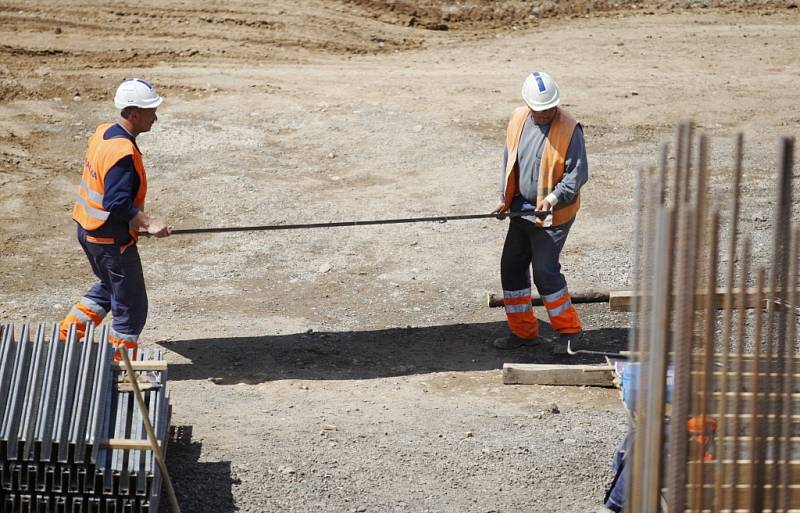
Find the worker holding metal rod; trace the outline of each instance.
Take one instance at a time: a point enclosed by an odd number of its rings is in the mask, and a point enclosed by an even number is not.
[[[126,80],[117,89],[113,103],[120,112],[120,119],[115,123],[101,124],[89,140],[81,181],[72,215],[77,224],[77,238],[89,261],[92,270],[99,280],[88,291],[72,308],[61,324],[60,337],[65,341],[70,325],[75,324],[79,339],[83,337],[87,323],[100,324],[109,311],[113,313],[113,323],[109,339],[118,348],[136,349],[147,317],[148,303],[141,263],[136,245],[140,229],[155,237],[169,236],[172,228],[145,213],[144,206],[147,189],[147,179],[141,153],[136,143],[136,137],[141,133],[149,131],[157,119],[156,109],[164,100],[146,80],[136,78]]]
[[[539,337],[539,325],[531,305],[531,266],[533,270],[533,281],[543,302],[554,330],[560,334],[560,343],[565,346],[582,332],[580,319],[571,301],[565,278],[560,269],[559,257],[580,205],[580,189],[588,179],[588,167],[582,127],[574,118],[559,106],[560,96],[556,82],[546,72],[534,71],[525,80],[521,94],[526,105],[515,110],[508,124],[500,191],[500,202],[492,212],[499,214],[532,209],[551,212],[545,219],[534,217],[515,217],[510,220],[501,260],[501,277],[506,315],[511,334],[493,341],[493,346],[500,349],[517,349]]]

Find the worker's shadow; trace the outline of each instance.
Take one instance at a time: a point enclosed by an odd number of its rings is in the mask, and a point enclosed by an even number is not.
[[[200,462],[202,444],[192,440],[192,426],[172,426],[167,447],[167,466],[181,511],[212,511],[216,513],[233,513],[238,511],[233,499],[232,486],[239,483],[231,477],[231,462]],[[170,511],[168,497],[162,492],[159,510],[163,512]]]
[[[507,331],[504,321],[486,323],[388,329],[356,332],[314,332],[268,336],[253,336],[165,341],[160,343],[165,349],[180,354],[192,363],[170,363],[169,380],[186,380],[209,379],[218,384],[257,383],[281,379],[365,379],[448,371],[473,371],[501,369],[504,363],[539,363],[582,364],[604,362],[599,356],[557,354],[554,350],[554,335],[548,324],[541,322],[542,341],[514,350],[498,350],[491,346],[491,341]],[[603,328],[585,332],[575,348],[612,352],[627,349],[627,330],[623,328]]]

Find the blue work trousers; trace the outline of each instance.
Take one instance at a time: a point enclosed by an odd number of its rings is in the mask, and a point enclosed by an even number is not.
[[[86,231],[78,224],[78,239],[88,259],[94,274],[100,279],[89,290],[84,297],[113,315],[112,337],[130,340],[136,340],[145,326],[148,310],[148,300],[140,257],[135,243],[122,251],[116,244],[101,244],[88,241]]]
[[[529,288],[531,284],[530,268],[533,268],[533,281],[541,297],[555,293],[565,288],[567,284],[561,269],[559,258],[573,221],[554,227],[542,228],[529,221],[519,218],[511,218],[501,258],[501,282],[504,290],[511,291]]]

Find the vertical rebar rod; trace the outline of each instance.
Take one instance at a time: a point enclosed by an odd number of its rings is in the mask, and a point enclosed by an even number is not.
[[[789,293],[791,254],[793,184],[792,180],[793,162],[793,140],[785,137],[781,142],[781,157],[779,173],[775,222],[775,239],[773,249],[773,267],[777,289],[772,289],[773,299],[779,304],[771,304],[774,322],[770,326],[775,333],[774,379],[770,391],[777,394],[770,401],[774,415],[770,451],[772,455],[772,468],[773,484],[777,485],[779,481],[781,454],[784,448],[781,444],[781,435],[783,431],[783,417],[789,414],[783,410],[783,404],[780,399],[787,390],[785,386],[786,380],[780,375],[786,367],[787,343],[787,321],[790,317],[786,305],[789,301]],[[770,506],[775,509],[780,500],[778,486],[772,486]]]
[[[793,484],[791,462],[793,457],[792,444],[792,417],[796,408],[793,399],[795,363],[794,358],[797,340],[798,312],[795,310],[800,302],[800,294],[797,289],[800,272],[800,228],[794,228],[792,236],[789,285],[791,292],[788,296],[790,304],[784,306],[790,309],[787,318],[787,339],[785,364],[783,368],[784,389],[782,410],[784,414],[781,432],[782,452],[780,476],[781,493],[779,505],[781,511],[788,511],[791,506],[790,501],[790,484]]]
[[[729,389],[728,374],[730,363],[732,320],[736,253],[738,230],[738,221],[741,191],[740,190],[743,154],[743,134],[739,133],[736,139],[735,154],[735,161],[729,213],[730,218],[727,251],[726,286],[723,304],[722,337],[722,365],[723,371],[720,382],[720,399],[718,407],[718,414],[720,421],[717,437],[718,454],[715,467],[715,492],[714,513],[719,513],[722,507],[723,492],[722,494],[723,474],[722,461],[728,456],[723,449],[723,441],[728,434],[726,417],[727,409],[727,393]]]
[[[649,359],[648,346],[647,340],[643,338],[648,332],[650,324],[649,313],[652,302],[652,267],[655,256],[654,240],[651,234],[643,248],[644,259],[643,263],[642,298],[640,313],[638,367],[638,375],[634,409],[634,416],[638,424],[645,417],[646,391],[645,374],[644,370]],[[632,513],[642,513],[643,488],[642,483],[646,466],[644,454],[644,430],[636,428],[633,435],[634,439],[632,457],[633,463],[631,470],[627,475],[630,479],[630,485],[626,488],[629,494],[626,498],[626,504],[630,505]],[[657,213],[661,208],[661,199],[664,193],[663,188],[664,180],[649,180],[648,187],[648,199],[645,220],[645,231],[650,234],[655,233],[656,217]]]
[[[691,468],[696,470],[692,479],[693,489],[692,511],[700,512],[705,509],[705,496],[704,492],[705,478],[704,465],[706,448],[702,442],[706,439],[706,415],[710,412],[713,388],[714,338],[716,319],[716,285],[718,250],[718,230],[720,214],[716,208],[710,218],[708,229],[710,241],[708,264],[708,280],[705,297],[703,334],[702,339],[703,356],[701,389],[700,387],[697,415],[699,438],[694,445],[694,460],[698,463]]]
[[[647,463],[644,474],[645,491],[642,512],[657,511],[660,503],[661,491],[661,475],[663,455],[664,399],[666,376],[666,359],[669,346],[670,317],[669,310],[671,303],[672,289],[671,285],[674,238],[672,227],[675,211],[674,207],[660,210],[657,229],[656,258],[654,263],[655,277],[653,289],[654,300],[650,328],[648,335],[650,357],[647,368],[647,399],[645,423],[645,459]]]
[[[690,200],[690,192],[689,188],[692,176],[692,154],[694,135],[694,127],[693,122],[689,121],[685,123],[683,135],[684,137],[684,153],[683,151],[681,166],[685,175],[681,183],[682,191],[682,197],[687,204]],[[694,190],[697,194],[697,189]]]
[[[698,278],[704,269],[703,261],[704,253],[701,244],[703,235],[708,227],[706,220],[706,202],[707,168],[705,164],[707,155],[707,137],[701,134],[698,139],[699,145],[698,155],[699,163],[697,171],[694,177],[694,194],[692,203],[694,207],[694,213],[692,233],[693,239],[691,246],[692,272],[693,276],[688,288],[692,291],[687,314],[688,323],[691,327],[691,338],[695,340],[695,326],[699,320],[696,313],[700,308],[700,296],[699,291],[702,287],[702,281]],[[689,497],[690,504],[695,505],[700,502],[697,485],[700,481],[700,471],[701,465],[694,465],[688,475],[688,484],[692,493]],[[690,394],[689,411],[696,412],[701,409],[700,402],[701,394]],[[696,444],[691,447],[688,457],[694,460],[698,459],[697,448]],[[687,157],[686,162],[688,167],[692,159]],[[689,350],[694,350],[694,342]],[[694,369],[694,364],[689,365]],[[692,151],[689,147],[687,151]]]
[[[687,502],[687,494],[686,490],[687,478],[688,435],[687,428],[691,400],[692,380],[693,317],[692,298],[694,294],[694,268],[692,244],[694,240],[694,209],[690,207],[683,210],[682,227],[678,237],[678,244],[682,247],[679,251],[679,265],[677,294],[678,300],[675,310],[675,337],[674,374],[672,398],[672,412],[670,426],[670,449],[668,481],[668,507],[670,513],[683,513]]]
[[[629,348],[632,354],[638,354],[640,345],[639,316],[640,301],[639,297],[642,293],[641,274],[640,270],[643,232],[644,206],[646,202],[645,191],[649,191],[649,185],[653,179],[652,170],[642,169],[635,177],[635,202],[633,227],[634,231],[631,277],[632,287],[635,293],[632,299],[629,334]],[[625,480],[624,498],[630,499],[631,472],[630,474],[631,464],[626,464],[623,469]],[[626,460],[633,454],[633,437],[626,437],[624,452]],[[633,415],[628,415],[628,432],[635,432],[635,420]],[[627,504],[631,504],[630,500]]]
[[[732,453],[733,466],[731,472],[730,487],[726,489],[727,504],[733,504],[735,499],[735,486],[738,481],[741,450],[739,438],[740,414],[740,403],[739,394],[743,389],[743,378],[745,351],[745,334],[748,296],[747,285],[750,270],[751,250],[751,243],[750,238],[746,237],[743,245],[738,297],[737,298],[736,354],[736,368],[732,387],[736,392],[732,413],[732,422],[731,431],[733,440]]]
[[[761,513],[763,509],[763,501],[764,497],[763,488],[763,454],[761,450],[761,441],[763,437],[764,419],[761,415],[761,402],[759,398],[761,391],[763,314],[761,309],[764,299],[765,271],[760,267],[757,272],[755,317],[754,321],[753,354],[752,402],[751,407],[750,466],[750,476],[749,513]],[[765,367],[764,371],[769,372],[769,367]]]

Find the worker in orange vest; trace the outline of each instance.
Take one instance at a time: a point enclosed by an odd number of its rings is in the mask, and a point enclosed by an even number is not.
[[[148,132],[157,120],[156,109],[164,100],[146,80],[136,78],[126,80],[118,87],[114,100],[115,107],[120,110],[120,118],[116,123],[99,125],[89,140],[78,194],[72,215],[77,224],[77,238],[87,257],[94,273],[99,280],[72,308],[60,325],[60,338],[66,340],[71,324],[75,325],[79,340],[84,336],[87,323],[100,324],[109,311],[114,315],[109,341],[119,348],[136,349],[147,317],[148,303],[141,263],[136,244],[140,229],[158,238],[170,235],[171,227],[145,213],[144,207],[147,190],[147,177],[136,138],[141,133]]]
[[[499,203],[492,212],[499,214],[510,211],[536,210],[551,212],[545,219],[529,216],[511,218],[501,258],[501,277],[506,315],[511,334],[497,339],[492,343],[498,349],[514,349],[539,337],[539,325],[531,306],[531,266],[533,270],[533,281],[548,313],[552,328],[559,333],[562,346],[577,337],[582,329],[579,317],[571,301],[565,277],[561,272],[559,257],[580,205],[580,190],[589,178],[584,137],[581,125],[559,105],[560,97],[556,82],[546,72],[534,71],[525,80],[521,95],[527,105],[516,109],[508,123]]]

